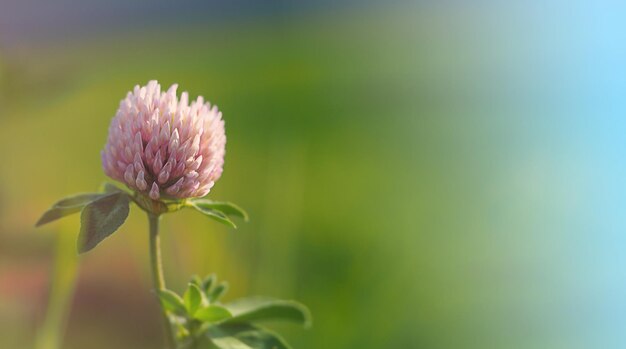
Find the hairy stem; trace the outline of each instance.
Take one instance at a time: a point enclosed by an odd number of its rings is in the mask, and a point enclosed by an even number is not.
[[[150,236],[150,250],[151,268],[155,292],[165,289],[165,283],[163,274],[163,270],[161,258],[160,239],[158,230],[159,220],[159,215],[148,213]],[[175,340],[172,332],[172,328],[165,310],[161,305],[159,300],[159,304],[161,308],[162,316],[165,328],[164,336],[166,341],[166,349],[175,349],[176,347]]]

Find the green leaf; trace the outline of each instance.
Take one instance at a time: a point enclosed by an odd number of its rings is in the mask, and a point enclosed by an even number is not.
[[[62,199],[56,203],[48,210],[41,217],[36,224],[36,228],[40,226],[71,214],[79,212],[88,204],[99,198],[104,196],[103,194],[93,193],[87,193],[83,194],[80,194]]]
[[[226,282],[222,282],[213,289],[208,295],[208,299],[210,303],[213,303],[217,301],[224,294],[225,294],[228,289],[228,283]]]
[[[221,349],[213,343],[206,334],[201,336],[194,338],[189,337],[186,341],[180,344],[176,349]]]
[[[192,200],[188,205],[193,208],[207,216],[221,223],[236,229],[236,225],[222,212],[214,209],[198,206]]]
[[[209,305],[209,306],[201,308],[197,310],[194,316],[195,318],[204,322],[216,322],[232,317],[232,314],[224,307],[216,305]]]
[[[158,295],[160,299],[164,309],[172,313],[183,316],[187,314],[186,308],[184,302],[182,298],[172,291],[168,290],[158,290]]]
[[[288,344],[278,335],[268,330],[248,324],[239,324],[235,325],[220,325],[212,327],[208,330],[206,334],[217,347],[221,349],[289,349]]]
[[[190,280],[190,283],[192,283],[196,285],[201,289],[202,289],[202,279],[197,275],[193,275]]]
[[[113,184],[106,182],[102,185],[101,190],[103,192],[109,194],[121,192],[127,192],[122,189],[118,187]]]
[[[188,287],[186,291],[183,296],[184,303],[187,310],[190,316],[193,316],[202,304],[203,302],[203,297],[202,293],[197,285],[193,283],[189,283]]]
[[[81,225],[77,247],[79,253],[83,253],[92,249],[105,238],[109,236],[119,228],[127,218],[129,211],[129,203],[130,199],[126,193],[113,193],[99,198],[86,205],[82,211],[81,216]]]
[[[233,314],[232,318],[226,320],[225,323],[243,323],[268,320],[281,320],[293,322],[309,327],[312,322],[310,312],[307,307],[300,303],[293,301],[279,300],[256,297],[251,298],[246,298],[235,301],[224,306]]]
[[[86,193],[84,194],[77,194],[77,195],[65,198],[56,203],[55,206],[60,207],[72,207],[78,205],[86,205],[101,197],[106,196],[98,193]]]
[[[209,275],[202,281],[201,288],[203,291],[207,296],[209,298],[210,291],[213,284],[216,280],[216,276],[213,274]]]
[[[228,216],[229,215],[236,216],[245,220],[248,221],[248,214],[242,208],[235,204],[230,202],[222,202],[214,201],[206,199],[196,199],[192,200],[195,205],[202,208],[215,210],[219,211]]]

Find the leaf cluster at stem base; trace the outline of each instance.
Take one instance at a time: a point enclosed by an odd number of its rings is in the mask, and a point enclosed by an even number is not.
[[[229,349],[289,348],[288,344],[277,334],[259,325],[258,322],[271,321],[286,321],[296,323],[306,327],[310,326],[311,318],[309,310],[303,305],[297,302],[258,297],[246,298],[224,303],[219,301],[226,289],[224,282],[218,284],[214,276],[209,276],[203,280],[196,278],[192,279],[182,297],[170,290],[163,290],[158,293],[162,304],[167,312],[172,325],[176,330],[179,348],[196,349],[212,348]]]

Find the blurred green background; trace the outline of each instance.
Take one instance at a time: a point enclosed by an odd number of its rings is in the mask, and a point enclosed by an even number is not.
[[[252,219],[233,232],[191,211],[164,217],[162,228],[167,286],[180,292],[191,275],[215,272],[232,285],[226,299],[257,294],[299,300],[311,307],[315,324],[311,330],[276,324],[294,348],[623,348],[626,304],[623,201],[624,102],[622,97],[624,45],[610,33],[623,32],[621,5],[612,7],[580,3],[431,2],[333,2],[307,3],[240,1],[227,5],[210,2],[74,2],[67,0],[38,5],[31,1],[8,0],[0,9],[0,151],[0,348],[21,348],[83,348],[159,348],[162,343],[158,309],[150,293],[146,217],[135,207],[123,228],[91,252],[76,258],[74,251],[78,215],[36,230],[33,223],[53,201],[71,193],[94,191],[105,179],[99,160],[110,120],[128,90],[151,79],[203,96],[223,110],[228,138],[225,172],[208,197],[236,202],[248,210]]]

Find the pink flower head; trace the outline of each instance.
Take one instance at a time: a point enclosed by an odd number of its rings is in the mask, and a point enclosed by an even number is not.
[[[223,171],[226,138],[222,114],[216,106],[212,106],[200,96],[194,102],[188,103],[188,92],[183,92],[179,100],[176,95],[177,84],[172,85],[166,92],[162,92],[159,83],[153,80],[143,87],[137,85],[121,102],[118,110],[110,125],[107,143],[101,155],[104,171],[111,178],[123,182],[133,190],[149,195],[152,199],[157,200],[161,197],[175,199],[206,196]]]

